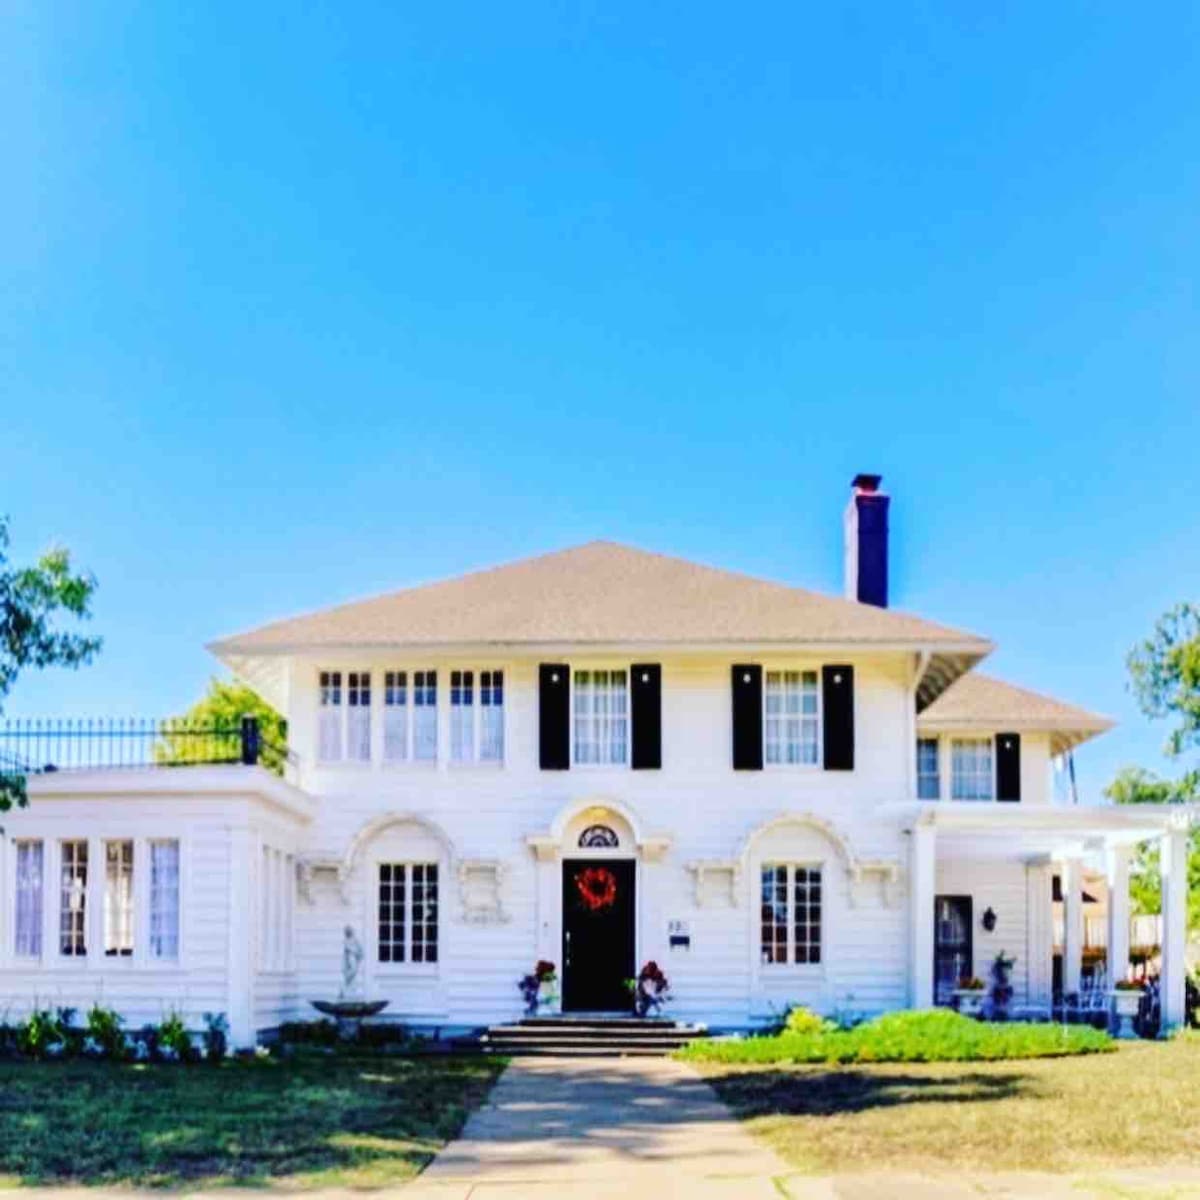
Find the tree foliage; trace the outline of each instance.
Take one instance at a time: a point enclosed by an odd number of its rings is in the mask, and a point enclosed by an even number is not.
[[[59,546],[49,549],[31,566],[17,567],[9,564],[8,549],[10,542],[7,518],[0,517],[0,706],[23,670],[57,666],[76,668],[91,661],[101,646],[101,639],[59,627],[61,618],[80,620],[88,619],[96,582],[92,574],[73,570],[68,550]],[[26,803],[25,780],[19,769],[22,764],[0,761],[0,812]]]
[[[248,685],[213,678],[205,695],[171,724],[181,731],[198,731],[194,733],[165,734],[155,750],[156,760],[163,765],[176,765],[196,762],[194,738],[200,736],[209,748],[216,747],[221,750],[221,757],[232,760],[240,749],[240,729],[242,716],[257,717],[260,733],[260,763],[277,774],[282,774],[286,755],[286,720]]]

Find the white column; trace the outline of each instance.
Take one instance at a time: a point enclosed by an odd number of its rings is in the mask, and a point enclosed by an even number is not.
[[[230,828],[230,874],[228,927],[227,987],[227,1006],[231,1047],[238,1048],[253,1046],[256,1039],[253,1015],[253,919],[254,911],[252,881],[254,877],[252,851],[255,841],[248,827]],[[184,902],[190,904],[193,897],[187,896]]]
[[[1064,913],[1063,963],[1063,988],[1065,995],[1080,992],[1084,935],[1084,918],[1082,896],[1082,863],[1077,857],[1063,860],[1061,873]]]
[[[934,1000],[934,911],[936,860],[936,830],[933,822],[915,824],[911,832],[909,875],[910,927],[910,1006],[916,1009],[932,1007]]]
[[[1108,847],[1106,855],[1107,916],[1107,967],[1108,981],[1111,986],[1127,977],[1129,965],[1130,904],[1129,887],[1129,865],[1131,850],[1129,846],[1118,845]]]
[[[1160,849],[1161,861],[1163,934],[1162,939],[1161,993],[1162,1021],[1164,1029],[1177,1027],[1185,1021],[1186,933],[1188,878],[1188,835],[1186,829],[1173,829],[1162,836]]]
[[[1026,869],[1026,914],[1027,1004],[1049,1008],[1052,1001],[1053,913],[1052,871],[1049,863],[1030,863]]]

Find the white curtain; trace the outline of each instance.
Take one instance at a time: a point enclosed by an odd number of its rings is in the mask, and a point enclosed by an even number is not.
[[[42,948],[43,904],[43,844],[39,842],[21,842],[17,844],[16,889],[16,916],[15,949],[18,956],[40,956]]]

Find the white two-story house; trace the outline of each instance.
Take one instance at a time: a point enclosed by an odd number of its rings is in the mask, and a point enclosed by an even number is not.
[[[1066,910],[1060,972],[1067,992],[1079,987],[1084,864],[1107,872],[1110,971],[1124,975],[1128,959],[1130,849],[1148,837],[1164,844],[1163,1005],[1168,1024],[1183,1019],[1187,808],[1106,808],[1055,802],[1051,762],[1110,725],[1104,718],[983,675],[976,668],[993,647],[987,639],[887,608],[887,500],[874,476],[858,476],[846,512],[846,597],[826,596],[604,541],[288,619],[212,643],[213,654],[288,717],[290,755],[282,777],[262,765],[252,736],[235,763],[156,767],[156,755],[66,757],[46,740],[28,757],[30,806],[4,815],[0,869],[0,1006],[109,1003],[135,1024],[176,1008],[196,1027],[203,1012],[225,1011],[239,1045],[310,1011],[308,1000],[337,997],[344,927],[364,945],[366,997],[390,1002],[385,1015],[422,1027],[463,1030],[514,1017],[522,1008],[516,981],[540,958],[557,964],[565,1011],[616,1012],[629,1006],[624,980],[655,959],[672,980],[671,1015],[726,1028],[751,1028],[790,1003],[863,1014],[945,1002],[959,976],[985,975],[998,952],[1013,956],[1014,1008],[1049,1009],[1052,998],[1055,893]]]

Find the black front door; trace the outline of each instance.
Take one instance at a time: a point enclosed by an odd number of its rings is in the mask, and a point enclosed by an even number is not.
[[[563,969],[562,1000],[564,1011],[607,1011],[628,1010],[632,1001],[624,982],[635,975],[634,916],[635,863],[628,860],[567,860],[563,866]]]
[[[960,979],[973,974],[973,961],[972,898],[968,896],[956,896],[940,895],[935,898],[935,924],[934,1003],[948,1007],[953,1001],[953,992]]]

